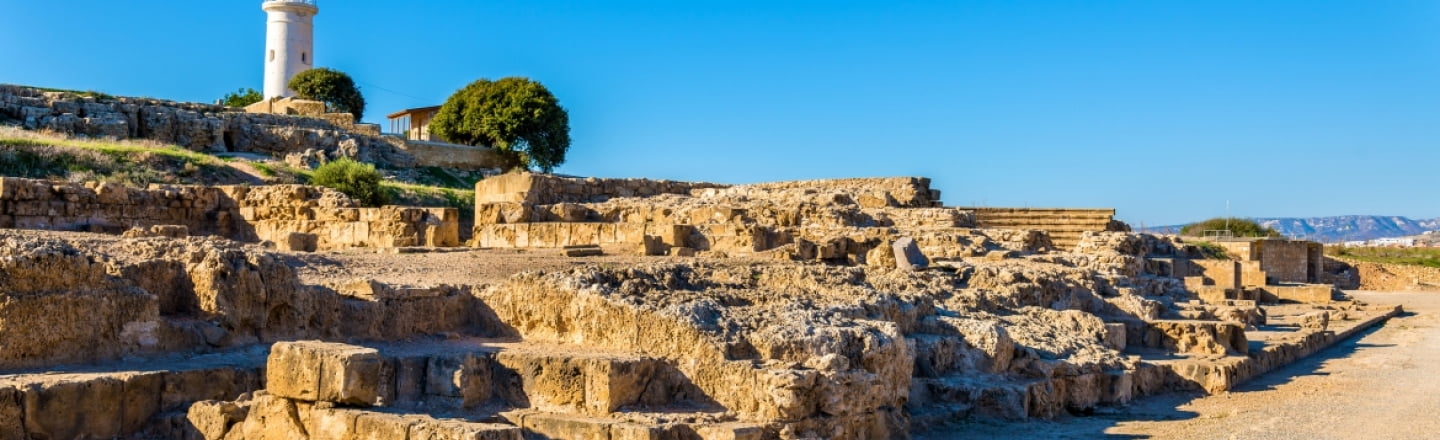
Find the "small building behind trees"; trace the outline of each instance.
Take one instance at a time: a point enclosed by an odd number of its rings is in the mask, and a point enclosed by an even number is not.
[[[424,141],[439,141],[439,139],[432,139],[430,132],[430,122],[438,113],[442,106],[436,106],[424,107],[401,110],[387,115],[390,125],[389,133],[400,135],[407,140]]]

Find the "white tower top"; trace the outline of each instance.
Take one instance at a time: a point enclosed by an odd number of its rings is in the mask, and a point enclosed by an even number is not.
[[[314,61],[313,44],[313,18],[319,11],[316,0],[264,0],[261,7],[268,15],[265,62],[264,95],[266,99],[295,96],[295,93],[288,88],[288,83],[295,75],[312,67]]]

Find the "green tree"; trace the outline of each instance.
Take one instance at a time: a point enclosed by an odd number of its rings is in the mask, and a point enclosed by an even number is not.
[[[473,82],[449,97],[431,123],[431,134],[452,143],[490,147],[506,155],[514,167],[538,168],[548,173],[564,161],[571,142],[568,121],[568,114],[551,92],[538,82],[526,78],[510,77],[494,81],[483,79]]]
[[[350,76],[337,70],[326,68],[317,68],[304,71],[294,76],[287,86],[301,98],[324,102],[334,111],[351,113],[357,121],[362,120],[366,104],[363,96],[353,80]]]
[[[1180,231],[1181,235],[1200,236],[1206,231],[1230,230],[1236,237],[1283,237],[1280,232],[1272,228],[1266,227],[1250,219],[1236,218],[1221,218],[1209,219],[1185,226]]]
[[[226,94],[222,99],[222,104],[228,107],[244,107],[259,102],[264,99],[262,93],[252,88],[242,88],[232,93]]]
[[[327,163],[315,169],[309,183],[313,185],[327,187],[340,191],[365,206],[380,206],[388,203],[389,196],[384,191],[381,185],[382,176],[373,165],[361,163],[348,158],[343,158]]]

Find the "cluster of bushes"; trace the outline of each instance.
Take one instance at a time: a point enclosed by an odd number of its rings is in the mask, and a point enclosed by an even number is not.
[[[1202,236],[1208,231],[1228,231],[1237,237],[1284,237],[1280,232],[1272,228],[1264,226],[1250,219],[1238,218],[1226,218],[1222,217],[1209,219],[1185,226],[1181,229],[1180,234],[1187,236]]]

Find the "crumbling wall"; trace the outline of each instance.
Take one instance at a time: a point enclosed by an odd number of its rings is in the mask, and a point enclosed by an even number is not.
[[[250,186],[225,186],[151,185],[145,189],[105,183],[65,184],[33,179],[0,178],[0,228],[63,230],[119,233],[131,228],[164,225],[185,226],[192,235],[213,235],[244,241],[269,241],[288,244],[299,233],[308,244],[304,250],[335,249],[358,247],[455,246],[459,244],[459,215],[455,208],[421,208],[403,207],[359,208],[347,197],[333,190],[299,185]]]
[[[468,170],[477,170],[500,169],[506,165],[505,161],[491,148],[458,145],[439,142],[394,139],[394,143],[415,158],[415,166],[420,167],[437,167]]]
[[[302,285],[292,268],[271,255],[224,240],[156,238],[119,241],[109,252],[124,253],[124,258],[77,248],[73,243],[5,233],[0,244],[0,330],[0,371],[64,363],[91,362],[131,355],[229,347],[298,337],[390,340],[446,332],[489,332],[494,330],[468,289],[446,286],[409,289],[370,283],[330,287]]]
[[[1358,285],[1349,288],[1356,288],[1360,290],[1381,291],[1440,291],[1440,268],[1435,268],[1412,265],[1375,263],[1352,260],[1339,260],[1349,265],[1358,280]]]
[[[866,208],[891,207],[923,208],[941,206],[940,190],[930,189],[930,179],[922,177],[890,177],[888,178],[854,178],[790,181],[773,182],[744,185],[748,189],[762,191],[803,191],[836,192],[855,195],[855,201]]]
[[[687,182],[664,180],[636,179],[569,178],[545,174],[523,173],[512,173],[480,180],[476,185],[477,204],[500,202],[535,204],[580,203],[598,202],[618,197],[647,197],[665,194],[689,194],[693,189],[712,188],[722,188],[728,186],[701,182]]]
[[[1314,282],[1319,271],[1319,255],[1312,255],[1311,247],[1318,248],[1318,243],[1303,241],[1266,239],[1255,242],[1260,255],[1261,269],[1265,271],[1272,283],[1303,283]]]
[[[414,157],[377,136],[352,131],[341,122],[318,118],[245,112],[216,105],[176,102],[145,98],[81,96],[64,92],[50,92],[28,87],[0,84],[0,118],[18,121],[28,129],[42,129],[64,134],[123,139],[148,139],[196,151],[219,152],[246,152],[268,154],[278,157],[311,149],[323,151],[330,157],[349,157],[363,162],[382,164],[390,167],[407,168],[414,165]]]

